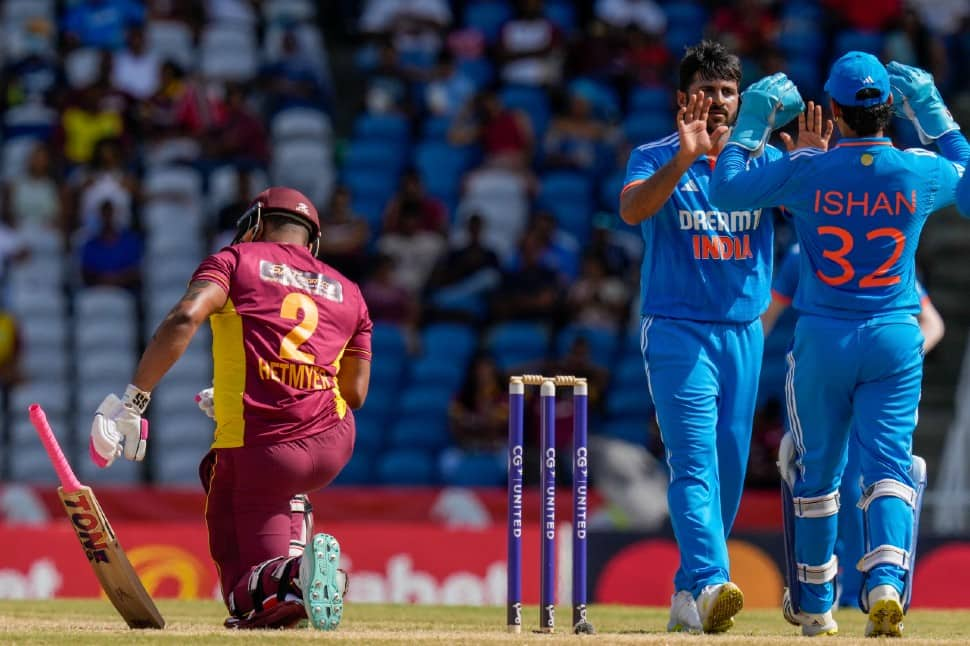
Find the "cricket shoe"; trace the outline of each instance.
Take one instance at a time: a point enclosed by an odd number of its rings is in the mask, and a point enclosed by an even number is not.
[[[302,592],[304,603],[310,623],[314,628],[327,631],[336,629],[342,619],[343,601],[347,580],[345,573],[339,569],[340,549],[338,541],[330,534],[318,533],[312,539],[301,560],[298,586]]]
[[[728,631],[734,624],[734,616],[740,612],[743,607],[743,594],[739,587],[730,581],[725,583],[705,586],[698,597],[696,602],[702,628],[705,633],[719,633]]]
[[[686,590],[679,590],[672,598],[671,603],[670,618],[667,625],[667,632],[678,632],[701,633],[702,629],[701,622],[699,617],[696,603],[691,593]]]
[[[881,636],[902,637],[904,613],[899,594],[891,585],[880,585],[868,591],[869,612],[865,633],[865,637],[874,637]]]
[[[820,614],[801,612],[795,612],[792,606],[789,589],[785,588],[783,596],[783,616],[792,625],[801,627],[803,636],[811,637],[818,636],[835,636],[838,632],[838,626],[830,610]]]
[[[306,620],[307,616],[303,602],[300,598],[294,595],[288,595],[284,601],[278,601],[274,598],[270,598],[259,612],[253,611],[245,617],[239,617],[231,616],[225,620],[224,625],[226,629],[252,630],[261,629],[285,629],[298,627],[301,621]]]

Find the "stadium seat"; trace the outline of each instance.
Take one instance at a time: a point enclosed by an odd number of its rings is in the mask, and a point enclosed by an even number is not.
[[[606,411],[609,418],[618,418],[636,416],[647,418],[655,413],[653,404],[646,392],[641,388],[636,387],[620,390],[612,390],[607,394]]]
[[[48,140],[58,119],[57,111],[42,105],[31,103],[22,105],[9,108],[4,115],[4,123],[5,137],[14,140],[26,137]]]
[[[576,28],[576,13],[574,4],[565,0],[548,0],[544,5],[543,12],[545,17],[557,26],[562,31],[568,34]]]
[[[271,122],[271,134],[274,142],[282,142],[288,140],[313,140],[329,144],[333,136],[331,122],[327,114],[317,109],[306,107],[292,107],[281,111],[274,116]]]
[[[611,388],[617,388],[623,390],[635,388],[639,388],[643,393],[647,393],[648,384],[646,378],[645,366],[641,355],[638,353],[635,355],[627,355],[622,358],[612,375]]]
[[[166,447],[165,451],[155,450],[151,453],[154,464],[154,476],[157,483],[167,485],[183,485],[195,488],[200,485],[199,464],[207,452],[195,446],[188,447],[175,445]]]
[[[405,362],[404,357],[399,355],[383,356],[378,355],[373,358],[371,365],[371,381],[372,387],[389,388],[397,388],[400,380]]]
[[[128,354],[135,351],[137,343],[137,332],[136,323],[133,317],[127,320],[119,318],[114,322],[109,318],[76,319],[75,324],[75,331],[74,335],[76,351],[83,357],[108,352],[107,359],[111,359],[110,353]]]
[[[478,344],[478,335],[475,329],[467,324],[442,322],[427,325],[421,330],[422,350],[425,356],[469,357],[475,350]]]
[[[514,16],[511,4],[505,0],[474,0],[465,6],[464,15],[464,26],[479,31],[484,37],[487,43],[492,44],[497,40],[502,24]]]
[[[316,20],[316,10],[315,3],[310,0],[265,0],[262,4],[262,11],[264,19],[269,23],[278,23],[289,24]]]
[[[344,486],[355,486],[373,484],[374,480],[374,454],[367,451],[362,451],[355,447],[355,450],[350,460],[343,468],[331,485]]]
[[[144,200],[149,201],[160,199],[176,202],[183,206],[186,202],[193,204],[200,203],[202,195],[202,177],[199,171],[191,167],[182,165],[174,166],[152,167],[146,173],[142,185]]]
[[[563,329],[559,334],[556,340],[557,352],[560,357],[565,355],[578,337],[582,337],[587,341],[593,361],[605,365],[612,365],[613,359],[618,343],[617,335],[611,331],[598,328],[591,328],[576,324],[572,324]]]
[[[33,346],[24,349],[21,358],[21,370],[25,378],[32,380],[40,380],[48,382],[66,381],[69,377],[69,356],[61,347]]]
[[[529,118],[536,137],[539,141],[544,134],[550,118],[551,109],[546,91],[538,87],[518,85],[504,85],[500,91],[500,97],[503,103],[507,108],[521,110],[527,114]]]
[[[8,426],[10,448],[28,445],[39,445],[39,440],[37,432],[30,419],[27,407],[18,407],[10,410],[10,415],[6,421]],[[68,444],[72,428],[66,415],[59,412],[53,407],[42,404],[49,424],[59,442],[63,444]]]
[[[385,425],[376,419],[367,417],[358,417],[355,419],[356,425],[355,454],[358,451],[373,453],[379,452],[387,442],[385,441],[385,437],[388,433]]]
[[[389,355],[403,358],[407,353],[406,342],[402,328],[396,325],[388,323],[378,322],[373,325],[372,340],[372,348],[375,356],[382,356]]]
[[[460,384],[453,382],[449,383],[432,383],[410,384],[401,392],[398,406],[401,416],[414,415],[445,416],[451,401]]]
[[[200,459],[212,442],[215,425],[213,421],[195,407],[194,410],[188,409],[179,411],[171,410],[167,412],[150,408],[148,412],[151,425],[152,448],[160,453],[176,447],[190,447],[198,453]]]
[[[425,140],[417,145],[414,152],[414,162],[421,177],[422,182],[428,193],[441,199],[455,199],[460,193],[462,176],[472,166],[476,150],[452,146],[445,141]]]
[[[434,456],[430,452],[411,449],[401,449],[386,452],[380,455],[377,462],[377,479],[379,483],[387,485],[405,485],[419,486],[436,484],[437,480]]]
[[[866,52],[882,52],[883,44],[884,39],[882,34],[878,32],[874,32],[850,29],[846,29],[839,32],[835,38],[833,55],[837,58],[850,51],[856,50]]]
[[[402,417],[390,427],[388,438],[388,445],[392,448],[400,449],[409,448],[418,448],[433,451],[438,451],[446,447],[453,441],[448,429],[447,422],[445,416],[429,415],[422,415],[418,413],[406,414],[402,412]]]
[[[446,386],[450,389],[456,389],[463,379],[466,368],[467,356],[460,357],[456,355],[435,354],[423,356],[410,364],[409,369],[408,384],[428,386]]]
[[[635,88],[631,91],[628,104],[628,111],[631,113],[644,112],[651,112],[658,113],[662,111],[667,111],[672,112],[673,104],[670,90],[665,87],[643,86]]]
[[[674,133],[674,127],[671,120],[671,116],[668,110],[658,110],[633,113],[627,116],[623,123],[623,129],[628,141],[635,147],[667,136]]]
[[[2,177],[8,181],[25,175],[28,156],[38,142],[38,138],[27,135],[13,138],[5,138],[3,143],[2,154],[3,166]]]
[[[54,379],[47,378],[34,380],[18,384],[10,389],[8,403],[10,415],[15,419],[19,418],[28,419],[28,407],[34,403],[39,403],[50,416],[62,417],[68,414],[71,405],[69,388],[67,383]]]
[[[121,288],[104,286],[82,288],[75,295],[75,313],[77,317],[84,319],[133,321],[135,316],[136,299],[131,292]]]
[[[407,146],[410,137],[408,120],[403,116],[388,114],[381,115],[375,114],[361,114],[354,122],[353,134],[355,139],[369,139],[381,141],[390,146]]]
[[[44,318],[32,321],[31,325],[20,328],[26,346],[28,350],[38,347],[43,347],[64,350],[68,337],[68,322],[64,319]]]
[[[448,133],[451,126],[451,119],[446,116],[430,116],[422,122],[421,133],[422,139],[426,141],[447,142]]]
[[[364,405],[361,409],[354,411],[355,418],[359,420],[364,419],[374,420],[382,424],[391,414],[397,415],[397,402],[399,398],[397,389],[385,388],[370,388]]]
[[[171,60],[176,62],[186,69],[191,69],[196,61],[196,54],[192,31],[185,23],[175,20],[148,20],[146,30],[146,43],[149,50],[158,56],[159,60]]]
[[[457,64],[458,70],[474,82],[477,88],[483,88],[489,85],[492,81],[495,75],[495,70],[490,60],[484,57],[476,58],[457,58]]]
[[[36,441],[10,446],[7,475],[6,479],[12,482],[35,484],[55,484],[59,482],[48,455],[40,442]]]
[[[446,451],[440,462],[440,477],[442,484],[446,486],[469,487],[497,487],[505,483],[507,478],[506,457],[502,452],[489,453],[481,452],[464,452],[457,449],[452,456]]]
[[[550,333],[547,327],[537,323],[517,321],[496,324],[486,336],[486,347],[494,353],[518,352],[523,355],[523,361],[545,357],[549,346]]]
[[[343,156],[342,162],[344,170],[350,169],[378,171],[382,171],[396,178],[403,169],[407,149],[403,146],[398,146],[392,142],[386,142],[375,139],[356,139],[351,141]]]
[[[136,462],[121,458],[116,459],[110,468],[100,468],[92,462],[89,456],[86,440],[81,447],[72,456],[71,463],[80,481],[87,485],[96,486],[100,484],[135,485],[140,484],[144,481],[145,462]],[[88,430],[90,427],[90,415],[88,421]],[[196,468],[199,461],[196,460]]]

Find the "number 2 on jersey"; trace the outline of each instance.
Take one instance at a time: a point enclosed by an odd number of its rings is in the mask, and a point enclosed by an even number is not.
[[[838,265],[842,272],[833,276],[817,270],[817,277],[830,286],[840,286],[852,280],[857,272],[846,256],[852,251],[855,242],[850,232],[842,227],[834,226],[818,226],[817,233],[822,236],[834,236],[840,240],[839,248],[831,250],[823,250],[821,255]],[[880,238],[891,238],[894,243],[894,248],[888,257],[875,271],[862,277],[857,284],[861,288],[869,288],[889,286],[899,283],[901,279],[899,275],[886,276],[901,256],[907,239],[901,230],[890,227],[882,227],[869,231],[865,238],[870,241]]]
[[[299,347],[309,339],[316,330],[318,323],[318,310],[315,302],[306,294],[291,292],[283,300],[280,311],[280,316],[284,319],[297,321],[296,325],[285,335],[281,341],[279,355],[281,359],[310,364],[315,363],[315,355],[301,351]],[[302,320],[299,315],[301,308],[303,312]]]

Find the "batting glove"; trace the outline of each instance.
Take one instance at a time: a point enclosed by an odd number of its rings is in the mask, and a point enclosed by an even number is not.
[[[200,410],[210,418],[215,420],[214,401],[214,389],[212,386],[201,391],[195,395],[195,400]]]
[[[96,465],[102,468],[110,466],[118,456],[123,454],[129,460],[140,461],[144,458],[148,435],[148,422],[142,416],[150,400],[150,394],[132,385],[128,385],[122,398],[118,398],[115,394],[109,394],[98,407],[92,424],[89,445],[89,453],[92,460]]]
[[[737,144],[753,153],[754,158],[760,155],[772,131],[785,125],[804,111],[805,105],[794,83],[781,73],[776,73],[754,83],[742,94],[739,115],[736,123],[732,130],[729,142]]]
[[[889,76],[894,102],[894,112],[897,116],[909,120],[915,128],[922,144],[929,144],[950,131],[959,130],[959,126],[953,118],[934,83],[933,76],[922,69],[893,61],[886,66]]]

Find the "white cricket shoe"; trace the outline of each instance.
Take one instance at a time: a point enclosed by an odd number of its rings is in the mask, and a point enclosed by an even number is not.
[[[791,602],[789,589],[785,588],[783,596],[783,616],[790,624],[801,627],[803,636],[811,637],[818,636],[832,636],[838,634],[838,626],[830,610],[820,614],[801,612],[794,612]]]
[[[671,603],[670,618],[667,625],[667,632],[678,632],[701,633],[702,628],[695,600],[690,592],[686,590],[679,590],[672,598]]]
[[[865,632],[866,637],[886,636],[895,637],[902,637],[904,612],[898,591],[890,585],[880,585],[868,591],[869,614]]]
[[[702,628],[705,633],[716,633],[725,632],[734,626],[734,616],[738,614],[743,607],[743,594],[739,587],[730,581],[722,584],[710,585],[703,588],[696,601],[698,613],[701,621]]]

